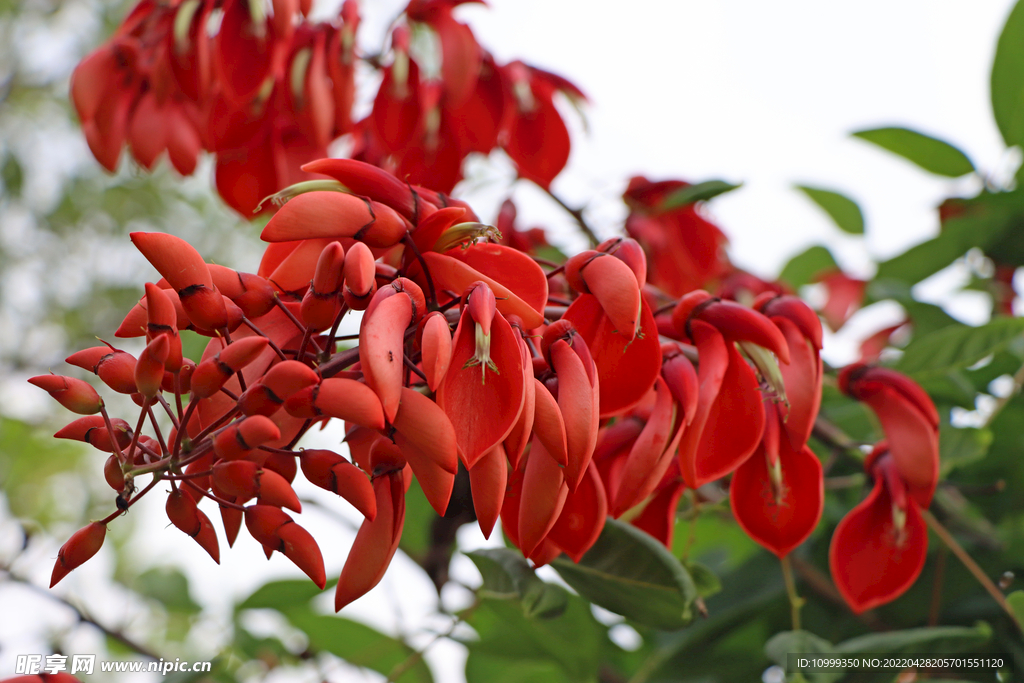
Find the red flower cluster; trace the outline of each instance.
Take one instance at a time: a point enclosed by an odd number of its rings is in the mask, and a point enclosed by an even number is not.
[[[160,274],[115,334],[147,340],[138,358],[105,344],[68,357],[116,392],[132,395],[141,410],[134,423],[111,417],[91,384],[51,374],[30,380],[81,417],[56,433],[109,453],[103,470],[118,509],[74,534],[57,555],[52,585],[99,551],[109,522],[165,481],[167,518],[219,562],[218,532],[200,505],[216,507],[229,546],[244,527],[269,555],[280,551],[322,587],[327,574],[317,542],[286,511],[302,513],[292,483],[300,470],[309,482],[345,498],[364,518],[337,584],[337,610],[378,584],[398,547],[405,521],[405,493],[415,477],[435,511],[445,514],[459,473],[468,479],[479,527],[488,536],[500,517],[504,534],[538,566],[564,553],[578,562],[596,541],[608,515],[626,518],[670,547],[681,494],[727,478],[733,515],[751,539],[783,558],[812,534],[823,512],[823,467],[808,445],[822,398],[822,326],[814,311],[782,287],[734,268],[724,253],[725,235],[692,204],[678,205],[687,182],[632,179],[625,193],[627,232],[555,265],[531,253],[546,242],[541,231],[516,232],[514,205],[503,205],[496,230],[481,223],[467,204],[449,197],[467,154],[503,147],[522,176],[546,188],[567,162],[571,140],[552,99],[557,92],[582,101],[583,93],[561,77],[520,63],[498,64],[452,14],[464,0],[412,0],[393,29],[388,57],[357,54],[357,3],[346,0],[336,21],[313,24],[305,0],[141,0],[110,41],[78,65],[71,94],[95,157],[113,171],[124,143],[146,169],[165,151],[181,174],[193,172],[200,149],[217,153],[217,188],[232,207],[248,214],[270,195],[278,207],[261,234],[268,245],[256,274],[206,263],[194,248],[170,234],[133,233],[133,242]],[[864,463],[875,489],[838,525],[829,557],[838,590],[857,612],[893,600],[915,581],[925,558],[927,539],[920,510],[929,504],[938,479],[937,412],[922,389],[899,373],[858,363],[840,372],[840,388],[875,410],[886,436]],[[837,330],[861,303],[865,284],[835,271],[822,279],[830,294],[821,314]],[[295,450],[306,431],[333,418],[345,421],[350,460],[330,450]],[[351,120],[358,60],[381,71],[382,81],[367,118]],[[336,334],[342,319],[362,311],[357,348],[338,351]],[[211,338],[198,364],[182,355],[182,329]],[[323,159],[330,140],[351,133],[353,159]]]
[[[227,203],[243,214],[251,214],[264,198],[288,185],[316,177],[298,170],[303,163],[327,156],[327,145],[341,134],[354,134],[354,157],[385,168],[406,180],[448,193],[461,178],[462,160],[471,152],[487,153],[501,145],[516,164],[521,176],[546,187],[567,162],[570,145],[568,131],[552,100],[557,91],[581,102],[585,96],[567,80],[520,62],[499,65],[476,41],[470,28],[453,18],[453,9],[465,0],[412,0],[393,35],[390,64],[381,66],[381,57],[366,58],[357,53],[356,34],[360,21],[357,0],[346,0],[335,21],[316,23],[305,19],[310,0],[141,0],[108,42],[84,59],[72,76],[71,95],[93,155],[112,172],[126,143],[137,163],[150,170],[165,149],[173,166],[184,175],[193,173],[201,149],[216,153],[216,186]],[[369,117],[352,121],[358,61],[383,71],[383,80]]]
[[[730,503],[737,519],[750,536],[781,558],[807,538],[821,517],[823,492],[821,464],[807,446],[822,394],[821,324],[800,299],[767,291],[747,306],[697,289],[656,309],[661,294],[647,286],[647,255],[633,238],[614,238],[548,272],[516,248],[485,241],[494,232],[453,199],[408,185],[366,163],[323,159],[309,167],[335,178],[311,192],[296,187],[262,232],[268,247],[255,275],[206,263],[190,245],[168,234],[134,233],[131,240],[164,278],[152,284],[115,334],[147,339],[139,358],[106,345],[75,353],[67,361],[95,373],[111,390],[132,395],[141,410],[135,425],[109,417],[97,392],[83,380],[50,375],[31,380],[82,417],[56,433],[109,452],[104,474],[117,495],[118,510],[74,534],[57,555],[53,583],[97,553],[108,523],[161,481],[171,484],[165,507],[169,520],[219,561],[218,533],[199,505],[207,497],[219,510],[225,537],[233,545],[243,525],[269,555],[280,551],[322,587],[327,579],[319,546],[286,510],[302,512],[291,484],[300,469],[307,480],[346,499],[365,517],[337,585],[338,610],[380,582],[403,531],[406,489],[414,476],[437,513],[445,514],[460,467],[467,472],[480,529],[488,536],[500,516],[507,537],[538,565],[564,553],[578,561],[595,542],[608,515],[625,516],[669,546],[680,494],[732,474]],[[915,578],[924,556],[916,505],[928,505],[936,477],[934,408],[916,385],[889,370],[852,365],[840,375],[845,390],[876,408],[889,439],[867,463],[878,482],[873,495],[841,524],[833,544],[833,565],[840,589],[856,609],[893,598]],[[333,418],[344,420],[351,460],[329,450],[294,450],[311,426]],[[338,352],[334,333],[351,311],[362,311],[358,348]],[[189,329],[211,338],[198,365],[183,356],[179,331]],[[561,277],[572,305],[549,306],[549,280]],[[878,579],[866,578],[879,553],[901,568]],[[861,517],[893,514],[888,527]]]

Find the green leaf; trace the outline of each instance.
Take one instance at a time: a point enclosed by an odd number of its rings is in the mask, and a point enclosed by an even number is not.
[[[935,174],[950,177],[959,177],[975,171],[973,164],[964,152],[952,145],[936,138],[903,127],[886,127],[855,132],[853,136],[863,139],[905,158],[925,170]]]
[[[783,668],[789,673],[795,673],[797,669],[789,667],[789,654],[820,655],[829,656],[834,654],[834,647],[830,642],[812,633],[802,630],[800,631],[785,631],[776,634],[765,643],[764,650],[767,657]],[[830,672],[813,672],[803,673],[805,679],[815,683],[829,683],[840,680],[843,676],[846,670],[838,669]]]
[[[954,428],[944,421],[940,425],[940,451],[941,477],[945,478],[953,469],[967,465],[984,457],[993,439],[992,430],[975,428]]]
[[[182,351],[184,356],[190,359],[198,364],[202,359],[203,354],[210,340],[208,338],[190,330],[181,330],[179,334],[182,345]]]
[[[702,598],[707,598],[721,591],[722,587],[721,583],[717,575],[707,566],[698,562],[692,561],[684,565],[689,572],[692,578],[698,593]]]
[[[475,652],[471,649],[470,655],[467,659],[465,672],[467,683],[570,683],[571,680],[560,666],[556,662],[541,660],[527,660]]]
[[[148,570],[137,577],[132,586],[134,590],[142,595],[158,601],[169,611],[187,614],[196,614],[202,609],[191,597],[187,577],[178,569],[166,567],[160,567]]]
[[[269,582],[261,586],[238,605],[236,611],[247,609],[275,609],[283,612],[296,606],[304,605],[321,593],[320,589],[309,580],[281,580]],[[330,588],[330,582],[326,588]]]
[[[304,632],[308,636],[311,650],[329,652],[353,665],[367,668],[388,676],[396,667],[403,664],[416,653],[411,647],[364,624],[341,617],[315,614],[309,608],[289,609],[285,614],[291,625]],[[433,683],[432,674],[421,657],[395,680],[402,683]]]
[[[2,166],[0,166],[0,180],[3,184],[4,193],[13,198],[20,197],[23,184],[23,171],[21,165],[13,154],[9,154],[5,156]]]
[[[466,619],[477,633],[480,639],[468,643],[467,678],[469,669],[494,671],[487,661],[496,658],[506,660],[515,667],[527,662],[553,662],[565,674],[565,678],[552,676],[550,680],[594,681],[601,658],[602,644],[607,645],[606,628],[595,620],[587,603],[577,596],[568,596],[567,608],[561,616],[547,620],[529,619],[513,601],[486,599]],[[482,663],[469,663],[483,657]]]
[[[506,599],[521,599],[524,613],[527,617],[556,618],[566,610],[569,594],[563,587],[545,582],[537,577],[534,571],[518,551],[507,548],[490,548],[467,553],[482,575],[483,585],[477,592],[481,598]]]
[[[1024,3],[1017,3],[1007,19],[999,38],[991,73],[991,99],[994,118],[1007,146],[1021,145],[1024,141]]]
[[[1024,318],[998,318],[977,328],[964,325],[950,326],[914,339],[906,348],[895,368],[918,381],[941,377],[953,370],[965,369],[1002,350],[1015,338],[1024,333]]]
[[[732,184],[719,180],[711,180],[684,187],[667,196],[658,207],[658,211],[666,211],[686,206],[699,201],[707,201],[717,196],[739,188],[743,184]]]
[[[992,638],[992,628],[986,622],[978,622],[974,627],[944,626],[920,628],[869,634],[844,641],[835,646],[835,652],[844,654],[877,653],[894,654],[911,653],[931,654],[963,652],[986,643]]]
[[[1010,606],[1019,625],[1024,626],[1024,590],[1017,590],[1006,596],[1006,601]]]
[[[1016,226],[1016,219],[1024,210],[1024,193],[1018,190],[1013,192],[990,194],[984,194],[975,199],[963,202],[965,210],[962,214],[949,218],[942,223],[942,230],[937,237],[914,246],[903,253],[878,265],[877,279],[888,278],[913,284],[941,270],[973,248],[986,248]]]
[[[693,620],[692,605],[698,593],[692,578],[676,557],[651,536],[633,526],[617,520],[609,519],[596,543],[577,564],[562,556],[551,563],[565,581],[582,596],[598,605],[642,624],[665,630],[682,628]]]
[[[522,597],[533,584],[543,581],[537,577],[533,569],[519,551],[508,548],[488,548],[466,553],[481,573],[483,584],[477,592],[481,598],[508,599],[517,599]]]
[[[782,271],[779,278],[795,288],[811,283],[819,275],[826,271],[835,270],[839,268],[831,252],[825,246],[815,245],[791,258]]]
[[[803,192],[830,216],[837,226],[844,231],[851,234],[864,234],[864,220],[863,215],[857,203],[845,196],[834,191],[798,185],[795,187]]]

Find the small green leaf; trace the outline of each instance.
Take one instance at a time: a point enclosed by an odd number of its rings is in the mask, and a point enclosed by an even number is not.
[[[879,264],[876,279],[887,278],[913,284],[943,269],[974,247],[985,249],[1017,229],[1020,214],[1024,213],[1024,192],[1016,190],[1012,192],[996,193],[985,193],[976,198],[960,202],[964,209],[963,213],[942,222],[941,231],[938,236],[912,247],[901,254]]]
[[[950,326],[914,339],[905,349],[895,368],[918,381],[941,377],[953,370],[965,369],[1002,350],[1015,338],[1024,333],[1024,318],[999,318],[976,328],[963,325]]]
[[[5,156],[2,166],[0,166],[0,180],[3,184],[4,193],[11,197],[15,198],[20,197],[23,184],[23,171],[21,165],[17,159],[12,153]]]
[[[814,281],[816,277],[825,272],[835,270],[839,268],[831,252],[825,246],[815,245],[791,258],[782,271],[779,278],[795,288],[808,284]]]
[[[247,609],[276,609],[282,612],[293,607],[307,604],[313,598],[321,593],[320,589],[309,580],[281,580],[267,583],[257,589],[236,607],[236,611]]]
[[[658,211],[666,211],[686,206],[699,201],[707,201],[717,196],[739,188],[743,184],[732,184],[719,180],[710,180],[681,188],[666,197],[658,207]]]
[[[531,585],[538,582],[543,583],[519,551],[508,548],[489,548],[465,553],[475,564],[483,579],[483,584],[477,592],[483,598],[508,599],[519,599],[528,591]]]
[[[973,164],[964,152],[952,145],[936,138],[903,127],[885,127],[855,132],[852,135],[872,143],[905,158],[928,172],[949,177],[959,177],[975,171]]]
[[[642,624],[665,630],[682,628],[693,620],[693,605],[697,592],[692,578],[676,557],[651,536],[622,521],[609,519],[596,543],[577,564],[562,556],[551,563],[565,581],[582,596],[598,605]]]
[[[552,618],[559,616],[565,611],[569,593],[560,586],[545,582],[536,576],[535,572],[519,551],[508,548],[489,548],[466,553],[481,573],[483,584],[477,592],[479,597],[503,600],[513,599],[521,601],[524,613],[527,617]]]
[[[1024,3],[1017,3],[1009,15],[998,40],[991,73],[991,99],[994,117],[1005,142],[1008,146],[1021,145],[1024,141]]]
[[[1010,605],[1018,624],[1022,627],[1024,627],[1024,590],[1017,590],[1006,596],[1007,603]]]
[[[692,561],[684,565],[689,572],[693,580],[698,593],[703,598],[707,598],[721,591],[722,587],[721,583],[717,575],[707,566],[698,562]]]
[[[552,619],[561,616],[568,606],[569,592],[562,586],[541,581],[532,586],[522,598],[522,604],[525,615],[530,618]]]
[[[974,627],[944,626],[919,628],[870,634],[853,638],[835,645],[835,652],[844,654],[875,653],[895,654],[912,652],[922,654],[963,652],[986,643],[992,638],[992,628],[986,622],[978,622]]]
[[[851,234],[864,234],[864,218],[859,206],[851,199],[839,193],[829,190],[799,185],[795,187],[803,192],[830,216],[837,226],[844,231]]]
[[[291,625],[304,632],[309,639],[311,650],[329,652],[353,665],[371,669],[387,676],[399,665],[403,665],[416,653],[411,647],[364,624],[341,617],[316,614],[309,609],[302,607],[285,612]],[[433,679],[430,670],[421,658],[405,670],[396,680],[401,683],[432,683]]]
[[[151,569],[138,576],[132,586],[134,590],[142,595],[158,601],[169,611],[187,614],[196,614],[202,609],[191,597],[187,578],[179,569],[164,567]]]
[[[793,654],[830,656],[834,654],[834,646],[828,641],[812,633],[802,630],[779,632],[766,642],[764,648],[766,656],[777,664],[785,669],[787,673],[796,673],[797,669],[789,667],[789,655]],[[802,672],[806,680],[812,683],[832,683],[841,679],[845,673],[844,668],[827,672]]]

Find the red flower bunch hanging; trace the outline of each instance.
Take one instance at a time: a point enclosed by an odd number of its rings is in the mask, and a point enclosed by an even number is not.
[[[388,169],[402,179],[448,193],[462,177],[461,163],[470,152],[485,153],[502,146],[523,176],[546,188],[567,162],[570,146],[568,131],[552,100],[559,91],[579,103],[586,99],[580,90],[563,78],[519,62],[500,65],[477,42],[470,28],[454,18],[453,11],[463,0],[412,0],[392,38],[389,64],[383,65],[384,56],[364,56],[358,50],[359,9],[356,0],[346,0],[334,21],[314,22],[306,17],[312,3],[308,0],[176,0],[169,2],[143,0],[130,13],[111,39],[81,62],[72,76],[71,95],[92,153],[107,170],[115,170],[125,144],[138,164],[150,170],[165,150],[174,168],[183,175],[193,174],[201,150],[216,154],[216,185],[225,202],[244,215],[251,214],[266,197],[293,183],[318,177],[299,170],[304,163],[327,156],[327,146],[341,135],[352,134],[354,157]],[[352,121],[360,63],[381,71],[384,77],[368,117]]]
[[[381,581],[403,534],[406,493],[414,478],[439,516],[448,511],[457,477],[468,479],[475,516],[486,537],[500,520],[503,534],[537,566],[565,554],[578,563],[599,538],[608,516],[626,519],[671,548],[678,507],[687,488],[698,499],[719,482],[728,487],[732,515],[749,537],[783,559],[813,533],[823,513],[823,465],[808,446],[823,397],[822,325],[814,311],[784,288],[733,268],[724,253],[725,235],[692,204],[678,205],[684,181],[629,181],[625,233],[554,264],[532,252],[546,242],[542,234],[514,231],[515,206],[504,204],[496,229],[483,224],[467,204],[450,196],[467,154],[503,147],[523,177],[547,188],[569,158],[570,137],[553,101],[558,91],[580,101],[583,93],[559,76],[516,62],[500,66],[453,15],[459,0],[412,0],[393,29],[388,55],[359,55],[356,42],[358,7],[347,0],[335,22],[310,23],[308,3],[295,0],[142,0],[109,42],[84,60],[75,71],[71,93],[90,147],[111,171],[125,142],[138,162],[149,169],[164,150],[180,173],[193,172],[200,149],[217,153],[217,185],[228,203],[245,213],[260,205],[273,212],[260,237],[268,244],[254,274],[211,264],[181,238],[159,233],[132,233],[133,243],[159,274],[114,334],[146,340],[137,357],[106,343],[75,353],[67,362],[95,374],[111,391],[131,395],[141,411],[132,422],[110,416],[96,389],[80,378],[49,375],[30,380],[81,416],[56,433],[108,453],[103,470],[117,509],[75,533],[58,553],[52,585],[99,552],[108,524],[153,490],[165,493],[167,519],[219,562],[219,526],[230,547],[244,528],[269,556],[279,551],[323,588],[327,573],[317,541],[293,518],[303,510],[292,484],[298,475],[342,497],[364,517],[337,585],[335,604],[339,610]],[[858,363],[840,371],[840,389],[875,410],[886,437],[864,462],[875,488],[837,527],[829,557],[838,590],[856,612],[890,601],[914,583],[926,556],[926,536],[920,511],[930,503],[938,479],[937,410],[920,387],[895,371]],[[824,317],[837,328],[860,303],[860,282],[835,275]],[[308,430],[333,419],[344,421],[348,454],[297,447]],[[382,81],[367,118],[352,121],[357,62],[380,70]],[[339,351],[337,329],[352,313],[361,313],[357,347]],[[182,354],[184,329],[210,338],[196,362]],[[330,140],[351,133],[353,159],[324,159]]]

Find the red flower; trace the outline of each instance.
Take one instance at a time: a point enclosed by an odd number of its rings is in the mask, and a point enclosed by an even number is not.
[[[829,554],[831,572],[838,590],[856,614],[889,602],[900,596],[915,582],[923,567],[927,553],[927,527],[920,513],[919,506],[899,472],[895,458],[890,453],[884,440],[877,445],[865,462],[865,468],[874,478],[874,487],[868,497],[846,515],[834,532]]]
[[[642,245],[649,258],[648,280],[670,296],[677,297],[704,286],[726,273],[727,261],[723,251],[727,239],[719,228],[701,216],[693,204],[665,210],[662,205],[671,194],[690,185],[682,181],[668,181],[652,182],[641,176],[631,178],[623,198],[631,212],[626,221],[626,231]]]

